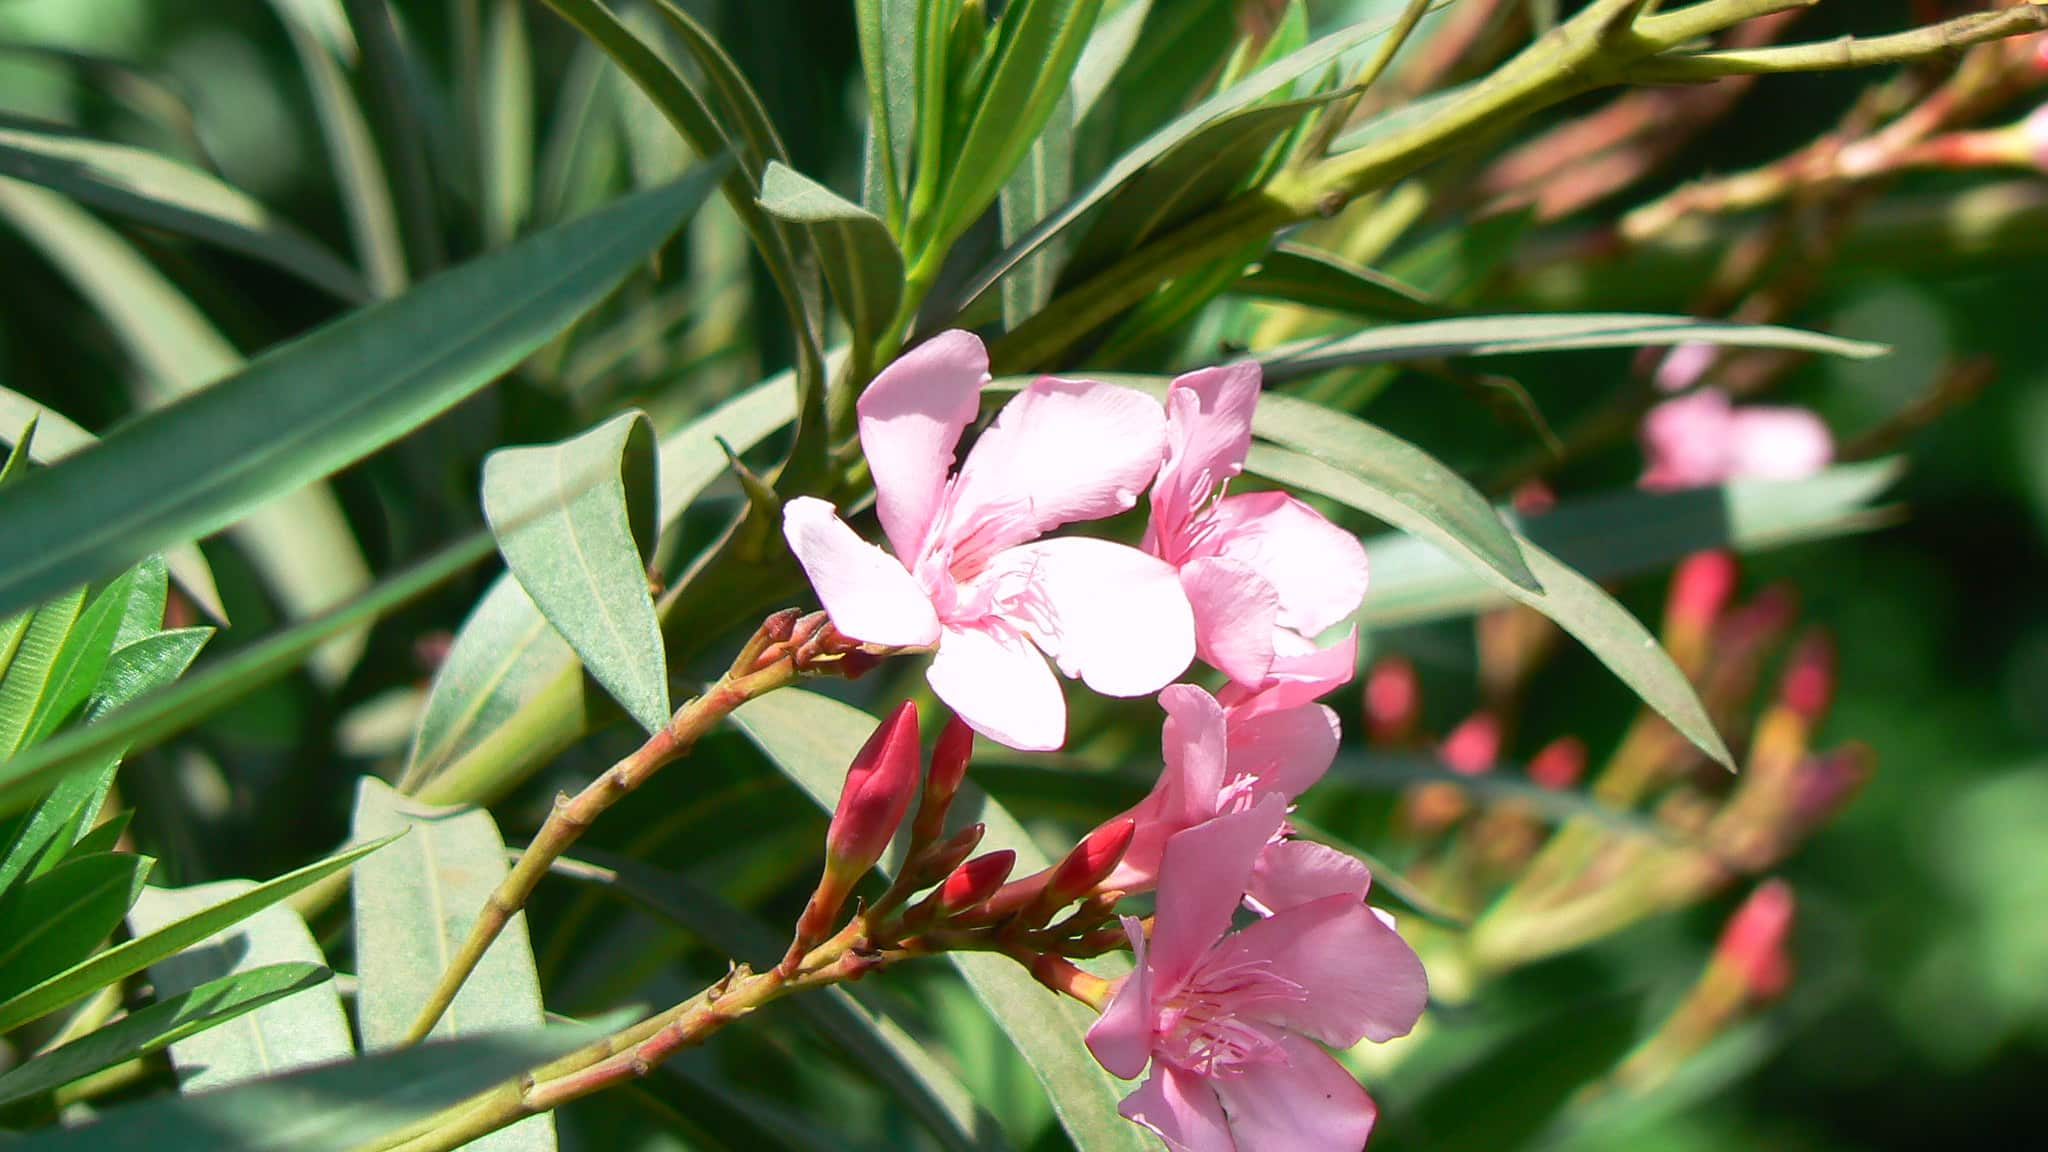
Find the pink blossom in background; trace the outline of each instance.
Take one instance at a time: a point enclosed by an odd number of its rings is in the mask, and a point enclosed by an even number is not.
[[[1167,841],[1178,833],[1227,813],[1248,809],[1268,796],[1278,796],[1287,804],[1323,776],[1337,755],[1340,721],[1331,709],[1314,703],[1245,717],[1232,716],[1211,694],[1194,685],[1173,684],[1160,693],[1159,702],[1168,714],[1162,730],[1163,771],[1148,797],[1114,819],[1138,821],[1136,832],[1118,867],[1105,882],[1105,887],[1133,892],[1153,887]]]
[[[1105,1069],[1128,1080],[1151,1073],[1120,1105],[1120,1113],[1158,1134],[1174,1152],[1357,1152],[1366,1142],[1377,1114],[1369,1095],[1321,1044],[1349,1047],[1367,1038],[1381,1042],[1412,1030],[1427,1000],[1427,979],[1418,957],[1386,919],[1362,903],[1362,891],[1337,891],[1286,904],[1240,931],[1230,932],[1232,916],[1252,877],[1253,866],[1284,820],[1283,799],[1272,795],[1254,807],[1176,834],[1166,845],[1151,939],[1147,942],[1136,919],[1125,918],[1137,964],[1088,1033],[1088,1046]]]
[[[1194,654],[1194,620],[1174,568],[1145,552],[1099,539],[1039,539],[1066,524],[1109,516],[1133,507],[1165,453],[1165,427],[1159,405],[1142,393],[1101,383],[1042,377],[1007,403],[954,473],[954,449],[978,411],[980,389],[989,381],[986,350],[972,333],[943,333],[906,354],[877,376],[858,401],[859,436],[876,485],[877,512],[894,555],[861,540],[824,501],[803,496],[784,505],[784,535],[840,633],[864,643],[938,649],[927,676],[934,691],[974,730],[1019,750],[1052,750],[1064,741],[1065,707],[1060,685],[1043,658],[1107,696],[1139,696],[1158,690],[1185,669]]]
[[[1668,490],[1721,484],[1734,479],[1798,479],[1818,472],[1833,459],[1833,442],[1827,426],[1812,412],[1794,407],[1735,406],[1724,391],[1705,387],[1657,405],[1646,415],[1641,431],[1649,466],[1639,482],[1647,490]]]
[[[2048,173],[2048,102],[2036,107],[2023,122],[2022,133],[2030,148],[2034,165],[2044,173]],[[2044,63],[2048,63],[2048,41],[2044,41],[2042,52]]]
[[[1358,540],[1294,497],[1276,491],[1226,495],[1227,482],[1241,473],[1250,446],[1252,417],[1262,379],[1257,364],[1242,363],[1199,370],[1174,379],[1166,399],[1166,453],[1150,494],[1152,512],[1143,547],[1175,567],[1195,613],[1197,654],[1235,682],[1256,686],[1266,681],[1277,656],[1300,653],[1313,637],[1350,615],[1360,602],[1367,585],[1367,558]]]

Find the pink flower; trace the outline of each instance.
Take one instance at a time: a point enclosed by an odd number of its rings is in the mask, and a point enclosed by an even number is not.
[[[2034,165],[2044,173],[2048,173],[2048,102],[2034,109],[2022,123],[2022,134],[2030,149],[2030,154]],[[2041,52],[2044,63],[2048,63],[2048,40],[2044,40]]]
[[[859,436],[877,488],[877,512],[894,555],[862,541],[823,500],[805,497],[785,504],[784,534],[839,631],[856,640],[886,646],[938,648],[927,677],[934,691],[975,730],[1015,749],[1052,750],[1064,743],[1065,707],[1060,687],[1040,653],[1106,696],[1137,696],[1155,692],[1186,668],[1194,651],[1192,615],[1171,566],[1139,550],[1097,539],[1039,539],[1064,524],[1108,516],[1131,508],[1164,454],[1164,422],[1158,405],[1139,392],[1099,383],[1042,377],[1007,403],[954,474],[952,452],[978,411],[980,388],[989,381],[985,349],[972,333],[943,333],[903,356],[874,379],[858,401]]]
[[[1197,654],[1234,681],[1254,686],[1265,682],[1277,653],[1298,652],[1309,639],[1351,614],[1367,589],[1367,561],[1360,543],[1299,500],[1278,491],[1225,496],[1226,483],[1241,472],[1250,447],[1252,414],[1260,388],[1260,369],[1252,362],[1200,370],[1174,379],[1167,396],[1166,455],[1150,493],[1151,517],[1143,546],[1175,567],[1195,613]]]
[[[1162,730],[1163,771],[1149,795],[1113,821],[1135,820],[1138,827],[1120,865],[1105,882],[1106,887],[1130,892],[1147,890],[1155,883],[1164,850],[1172,836],[1225,814],[1249,809],[1267,797],[1277,795],[1287,804],[1325,774],[1338,750],[1339,720],[1331,709],[1314,703],[1245,717],[1230,713],[1212,695],[1195,685],[1175,684],[1160,692],[1159,702],[1168,714]]]
[[[1149,948],[1135,918],[1123,921],[1136,953],[1136,969],[1125,978],[1086,1040],[1101,1065],[1118,1076],[1133,1080],[1150,1065],[1151,1075],[1120,1105],[1120,1113],[1158,1134],[1174,1152],[1354,1152],[1364,1146],[1377,1112],[1359,1083],[1320,1044],[1348,1047],[1367,1037],[1380,1042],[1409,1032],[1427,1001],[1426,975],[1418,958],[1386,920],[1362,902],[1362,891],[1339,891],[1287,906],[1235,933],[1227,929],[1259,854],[1283,822],[1284,804],[1273,796],[1254,807],[1177,834],[1167,845]]]
[[[1725,392],[1706,387],[1658,405],[1646,415],[1641,431],[1650,466],[1638,483],[1648,490],[1665,490],[1714,485],[1741,478],[1796,479],[1817,473],[1833,459],[1833,443],[1827,426],[1812,412],[1794,407],[1734,406]]]

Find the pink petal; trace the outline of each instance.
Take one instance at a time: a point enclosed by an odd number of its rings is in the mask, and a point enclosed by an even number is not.
[[[1647,413],[1640,431],[1649,466],[1638,484],[1646,489],[1663,490],[1718,484],[1729,478],[1731,468],[1730,437],[1732,411],[1728,396],[1717,389],[1707,388],[1658,404]]]
[[[1240,473],[1250,445],[1252,416],[1261,385],[1261,370],[1255,361],[1204,369],[1174,379],[1166,398],[1166,456],[1150,494],[1153,527],[1164,556],[1178,563],[1186,543],[1183,531],[1192,515],[1224,482]]]
[[[1233,914],[1247,888],[1254,864],[1262,848],[1278,831],[1285,816],[1285,803],[1277,797],[1270,797],[1252,809],[1220,817],[1174,835],[1167,843],[1160,871],[1151,949],[1152,974],[1159,995],[1171,995],[1229,928]]]
[[[1156,692],[1186,669],[1194,654],[1194,620],[1176,572],[1161,560],[1129,547],[1097,539],[1076,537],[1037,542],[1009,549],[995,557],[983,579],[994,594],[994,613],[1025,631],[1071,677],[1078,677],[1098,693],[1126,698]]]
[[[971,450],[957,477],[948,538],[959,542],[974,536],[986,552],[1031,540],[1067,523],[1105,517],[1130,509],[1155,474],[1164,452],[1164,416],[1157,402],[1136,390],[1094,382],[1042,377],[1007,403]]]
[[[964,429],[978,416],[980,389],[989,382],[987,354],[980,340],[970,332],[954,330],[941,333],[898,358],[874,378],[857,401],[860,441],[876,486],[878,516],[897,555],[908,564],[916,563],[941,499],[953,462],[953,451]]]
[[[1287,1061],[1244,1065],[1241,1075],[1212,1081],[1226,1114],[1237,1152],[1361,1152],[1376,1120],[1376,1107],[1363,1088],[1333,1056],[1298,1036],[1281,1034],[1277,1039]]]
[[[1153,887],[1167,839],[1178,832],[1213,817],[1217,812],[1227,761],[1226,729],[1223,709],[1210,694],[1195,685],[1174,684],[1161,691],[1159,701],[1169,715],[1161,731],[1165,767],[1148,797],[1121,815],[1138,821],[1133,837],[1121,862],[1104,885],[1134,893]]]
[[[1355,612],[1368,584],[1367,557],[1359,540],[1295,497],[1279,492],[1260,492],[1227,497],[1216,504],[1208,521],[1216,541],[1204,552],[1246,564],[1273,586],[1279,602],[1278,624],[1312,638]]]
[[[1122,917],[1122,923],[1133,949],[1134,969],[1123,980],[1099,1019],[1086,1032],[1086,1044],[1101,1065],[1114,1075],[1126,1080],[1138,1078],[1151,1058],[1154,1015],[1151,1004],[1149,970],[1146,961],[1146,945],[1141,925],[1136,917]]]
[[[1200,558],[1185,562],[1180,571],[1180,580],[1194,615],[1197,656],[1235,682],[1256,684],[1265,680],[1273,661],[1273,632],[1280,613],[1279,598],[1272,585],[1249,565],[1233,559]]]
[[[1332,764],[1339,748],[1341,725],[1336,713],[1326,706],[1314,704],[1249,716],[1232,716],[1229,738],[1229,766],[1232,774],[1257,777],[1259,792],[1276,791],[1291,800],[1319,780]]]
[[[1342,893],[1280,910],[1228,937],[1205,963],[1208,968],[1265,960],[1272,975],[1292,981],[1307,991],[1305,1001],[1262,998],[1249,1015],[1339,1047],[1348,1047],[1367,1037],[1379,1042],[1410,1032],[1427,1003],[1427,977],[1414,949],[1354,894]],[[1155,927],[1154,955],[1163,948]]]
[[[1119,1114],[1157,1134],[1171,1152],[1266,1152],[1261,1146],[1236,1144],[1211,1080],[1170,1065],[1159,1063],[1145,1083],[1119,1103]]]
[[[926,678],[934,691],[971,728],[995,741],[1020,751],[1052,751],[1064,743],[1065,705],[1058,681],[1040,654],[1020,633],[1000,620],[989,619],[967,627],[945,627]]]
[[[1265,916],[1331,896],[1342,895],[1361,902],[1370,886],[1370,874],[1364,863],[1329,846],[1291,838],[1266,845],[1257,862],[1248,894],[1249,901]]]
[[[1268,713],[1302,706],[1346,684],[1355,674],[1357,659],[1357,632],[1355,626],[1341,639],[1320,650],[1302,641],[1298,650],[1278,650],[1267,680],[1256,686],[1230,684],[1217,694],[1235,722]]]
[[[799,497],[784,504],[784,536],[836,627],[848,637],[873,644],[892,646],[924,646],[939,639],[939,621],[927,594],[900,562],[863,540],[838,518],[831,505],[813,497]]]
[[[1827,425],[1815,414],[1802,408],[1755,406],[1735,409],[1730,430],[1732,469],[1735,476],[1786,480],[1803,478],[1823,470],[1833,459],[1833,440]]]

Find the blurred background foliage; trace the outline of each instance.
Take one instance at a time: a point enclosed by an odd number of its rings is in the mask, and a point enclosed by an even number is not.
[[[1907,511],[1878,531],[1746,559],[1745,586],[1795,585],[1803,621],[1829,628],[1841,649],[1839,695],[1821,742],[1857,739],[1876,750],[1878,773],[1843,817],[1779,869],[1800,896],[1794,990],[1767,1014],[1723,1037],[1666,1091],[1548,1130],[1558,1148],[1815,1149],[2001,1144],[2035,1115],[2048,1050],[2048,631],[2048,357],[2042,350],[2048,223],[1974,248],[1883,232],[1854,243],[1784,321],[1895,346],[1888,359],[1803,364],[1778,393],[1819,410],[1846,442],[1884,423],[1960,359],[1991,364],[1990,382],[1902,442],[1911,464],[1893,494]],[[330,481],[346,534],[301,519],[293,576],[268,573],[231,537],[206,545],[233,626],[212,642],[216,657],[477,527],[480,460],[495,445],[555,440],[635,403],[666,429],[790,363],[787,326],[727,206],[711,203],[665,256],[682,274],[624,289],[626,304],[561,348],[550,377],[519,373]],[[337,252],[350,250],[351,226],[304,62],[323,48],[278,20],[285,1],[0,0],[0,44],[0,76],[0,111],[168,153],[217,172]],[[347,838],[353,778],[401,758],[431,670],[491,575],[479,570],[377,624],[357,661],[342,654],[259,691],[178,740],[139,754],[121,780],[163,884],[281,873]],[[396,3],[425,66],[411,95],[442,196],[422,209],[446,226],[409,242],[414,266],[464,260],[500,240],[680,172],[688,155],[661,117],[561,21],[537,5],[521,6],[517,34],[477,21],[478,0]],[[650,913],[569,883],[547,886],[533,913],[533,939],[551,1010],[577,1016],[634,997],[667,1003],[716,972],[729,945],[760,960],[776,941],[705,946],[690,906],[711,891],[780,925],[799,897],[824,822],[730,734],[610,818],[588,852],[661,910]],[[1626,273],[1543,254],[1689,178],[1767,163],[1833,127],[1874,79],[1871,74],[1765,77],[1672,163],[1623,194],[1492,238],[1455,211],[1424,226],[1458,258],[1500,266],[1446,292],[1474,311],[1565,308],[1685,309],[1694,305],[1719,247],[1675,245]],[[587,1148],[745,1147],[764,1130],[793,1147],[839,1145],[809,1117],[891,1148],[910,1136],[836,1050],[794,1026],[737,1030],[641,1086],[576,1106],[567,1133]],[[860,187],[865,110],[851,4],[821,0],[692,0],[759,93],[798,170],[842,190]],[[1611,1042],[1597,993],[1621,987],[1667,1005],[1694,977],[1735,895],[1513,977],[1491,1011],[1513,1038],[1461,1072],[1540,1095],[1543,1071]],[[0,382],[100,431],[172,383],[12,226],[0,229]],[[1532,453],[1560,498],[1629,484],[1641,463],[1626,433],[1552,466],[1519,403],[1478,377],[1406,370],[1338,384],[1348,405],[1503,491]],[[252,354],[336,314],[337,299],[279,268],[142,229],[125,233],[236,349]],[[1061,1144],[1031,1078],[958,985],[930,973],[862,989],[919,1022],[1021,1148]],[[1565,731],[1611,743],[1631,707],[1627,692],[1574,648],[1535,681],[1513,761]],[[1633,369],[1625,351],[1518,358],[1505,370],[1552,427],[1568,431],[1607,405]],[[1442,733],[1473,707],[1478,666],[1469,621],[1375,633],[1375,651],[1404,653],[1420,668],[1427,729]],[[1147,23],[1131,67],[1213,74],[1259,5],[1177,0]],[[1082,155],[1113,156],[1180,109],[1183,87],[1118,82],[1082,142]],[[507,203],[460,119],[509,109],[531,118],[534,183]],[[616,729],[577,745],[499,811],[507,832],[533,827],[554,784],[600,768],[627,746]],[[1906,27],[1927,5],[1871,0],[1823,5],[1798,25],[1799,40]],[[530,86],[481,89],[478,68],[497,43],[457,43],[463,26],[529,38]],[[1429,1100],[1431,1074],[1406,1068],[1377,1086],[1392,1143]],[[1197,362],[1235,345],[1261,317],[1240,308],[1177,339]],[[1312,0],[1305,13],[1315,31],[1399,8],[1373,1]],[[1039,821],[1089,819],[993,778],[989,789]],[[1941,197],[1979,179],[1940,171],[1904,177],[1898,197]],[[1620,589],[1641,617],[1655,618],[1664,578],[1649,575]],[[1153,346],[1123,360],[1137,369],[1185,359]],[[1552,124],[1612,98],[1596,93],[1543,116]],[[1384,814],[1367,801],[1349,816],[1368,828]],[[1142,760],[1150,721],[1125,730]]]

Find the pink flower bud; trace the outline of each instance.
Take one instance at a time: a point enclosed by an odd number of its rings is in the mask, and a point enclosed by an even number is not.
[[[918,786],[920,764],[916,704],[906,701],[884,720],[854,758],[827,834],[828,871],[841,875],[847,883],[867,871],[879,859],[904,818]]]
[[[1717,550],[1694,553],[1681,562],[1674,573],[1666,608],[1666,631],[1710,630],[1734,594],[1739,576],[1738,564],[1732,553]]]
[[[950,915],[974,906],[988,899],[1002,886],[1014,868],[1015,854],[1014,850],[1004,849],[967,861],[951,873],[936,891],[933,902],[935,911],[942,915]]]
[[[1715,949],[1716,962],[1731,967],[1741,978],[1751,998],[1765,1001],[1781,995],[1789,985],[1793,973],[1787,945],[1795,913],[1795,899],[1790,885],[1775,877],[1756,888],[1731,916]]]
[[[1499,720],[1489,712],[1478,712],[1466,718],[1445,738],[1439,750],[1440,759],[1453,771],[1465,775],[1482,775],[1494,768],[1500,753],[1502,734]]]
[[[1540,787],[1553,790],[1571,789],[1583,775],[1587,762],[1587,750],[1585,744],[1576,737],[1566,736],[1553,741],[1541,749],[1529,762],[1527,770],[1532,781]]]
[[[1552,510],[1557,504],[1556,494],[1549,485],[1539,480],[1532,480],[1519,485],[1511,495],[1511,504],[1516,512],[1524,516],[1535,516]]]
[[[1840,748],[1807,757],[1799,764],[1794,780],[1791,813],[1794,835],[1802,835],[1821,825],[1841,811],[1874,773],[1876,756],[1868,746],[1853,743]]]
[[[956,715],[949,717],[935,744],[913,827],[913,840],[923,843],[936,839],[943,825],[948,809],[962,784],[969,766],[974,736],[973,730]]]
[[[985,823],[978,822],[961,829],[953,835],[925,850],[915,862],[916,888],[936,883],[953,872],[979,845],[986,831]]]
[[[1053,870],[1037,903],[1038,908],[1048,913],[1089,894],[1101,884],[1122,860],[1135,834],[1137,821],[1126,818],[1109,822],[1092,831]]]
[[[1832,639],[1824,632],[1815,629],[1803,637],[1789,658],[1781,684],[1781,698],[1784,704],[1810,724],[1819,720],[1831,703],[1836,681],[1836,656]]]
[[[1364,700],[1368,730],[1374,743],[1403,743],[1412,735],[1419,712],[1419,683],[1414,666],[1404,658],[1389,657],[1374,664],[1367,677],[1364,692]]]

